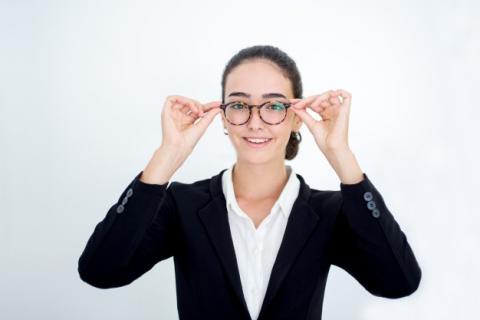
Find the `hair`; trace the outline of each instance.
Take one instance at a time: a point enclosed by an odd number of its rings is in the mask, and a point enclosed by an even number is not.
[[[279,67],[283,75],[290,80],[294,98],[302,98],[303,91],[301,77],[298,69],[294,60],[289,57],[285,52],[276,47],[269,45],[257,45],[245,48],[236,53],[228,62],[224,69],[221,82],[222,92],[222,103],[225,103],[225,86],[227,77],[232,70],[243,63],[249,62],[261,59],[267,60],[273,63]],[[292,160],[298,153],[300,141],[296,139],[294,132],[292,130],[285,152],[285,159]]]

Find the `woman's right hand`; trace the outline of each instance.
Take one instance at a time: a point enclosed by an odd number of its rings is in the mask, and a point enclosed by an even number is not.
[[[187,97],[176,95],[169,95],[166,99],[161,115],[162,119],[162,146],[175,149],[179,152],[186,155],[191,153],[199,140],[216,115],[222,111],[220,107],[221,101],[214,101],[204,104]]]

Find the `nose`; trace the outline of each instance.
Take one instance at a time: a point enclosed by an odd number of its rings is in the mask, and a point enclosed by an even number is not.
[[[251,115],[249,121],[247,122],[247,126],[249,129],[253,129],[260,128],[264,126],[264,123],[260,116],[260,110],[258,106],[256,106],[251,109]]]

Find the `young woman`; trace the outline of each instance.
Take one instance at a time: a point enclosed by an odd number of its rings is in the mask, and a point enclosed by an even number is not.
[[[95,229],[78,261],[78,270],[82,280],[97,288],[111,288],[127,285],[149,270],[160,261],[173,256],[176,276],[177,306],[180,319],[321,319],[323,297],[329,269],[332,264],[341,267],[354,277],[372,295],[397,299],[411,294],[420,286],[421,270],[406,237],[370,179],[361,169],[348,143],[348,124],[352,94],[344,90],[333,90],[303,98],[301,79],[294,61],[278,48],[270,46],[253,46],[240,51],[227,63],[222,80],[222,100],[203,104],[191,98],[176,95],[168,96],[162,111],[162,142],[145,168],[137,174]],[[170,182],[171,177],[182,165],[217,114],[221,114],[222,123],[236,151],[236,162],[211,178],[190,183]],[[304,122],[320,150],[340,179],[340,191],[314,189],[284,161],[296,157],[301,139],[300,128]],[[319,121],[309,114],[307,107],[319,114]]]

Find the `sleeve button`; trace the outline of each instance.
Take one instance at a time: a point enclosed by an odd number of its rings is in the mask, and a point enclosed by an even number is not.
[[[376,218],[378,218],[380,215],[380,211],[378,209],[374,209],[372,212],[372,216]]]
[[[126,194],[127,198],[128,197],[132,196],[133,192],[132,188],[129,188]]]
[[[369,201],[373,199],[373,196],[371,192],[367,191],[368,192],[365,192],[363,196],[365,201]]]
[[[119,214],[123,212],[124,210],[124,206],[123,205],[119,205],[116,210],[117,213]]]
[[[122,205],[124,205],[128,202],[128,198],[126,197],[124,197],[122,201]]]
[[[376,208],[376,203],[373,201],[368,201],[367,204],[368,209],[372,210]]]

